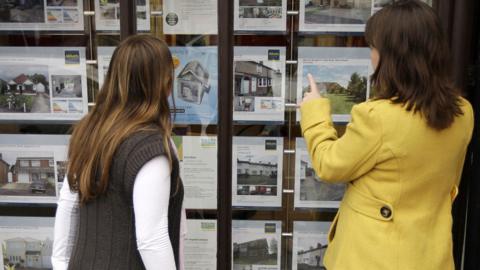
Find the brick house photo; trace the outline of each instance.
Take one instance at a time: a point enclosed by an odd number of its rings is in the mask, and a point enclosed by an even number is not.
[[[24,155],[22,153],[10,152],[6,151],[4,152],[0,152],[0,195],[23,196],[55,196],[55,176],[53,155],[47,155],[29,156],[32,154]]]
[[[0,65],[0,113],[51,113],[50,99],[51,100],[48,70],[48,66],[38,65]]]

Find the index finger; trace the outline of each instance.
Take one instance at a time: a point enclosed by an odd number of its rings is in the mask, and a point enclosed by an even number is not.
[[[311,91],[312,92],[319,93],[319,91],[315,80],[311,74],[309,72],[307,75],[307,79],[308,79]]]

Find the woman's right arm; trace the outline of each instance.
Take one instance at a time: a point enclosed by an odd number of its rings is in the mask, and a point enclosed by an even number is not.
[[[71,191],[67,179],[65,178],[63,185],[60,191],[60,197],[59,197],[55,220],[54,239],[51,262],[54,270],[67,270],[76,235],[76,229],[79,217],[79,206],[78,193]]]
[[[164,156],[158,156],[144,164],[136,176],[133,191],[133,204],[135,219],[135,224],[137,247],[145,267],[148,270],[177,270],[173,250],[169,237],[168,222],[168,214],[170,195],[170,175],[171,171],[168,159]]]

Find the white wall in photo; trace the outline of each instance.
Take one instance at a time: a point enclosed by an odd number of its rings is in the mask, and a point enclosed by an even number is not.
[[[328,246],[328,233],[331,222],[294,221],[293,243],[292,256],[292,270],[308,269],[325,270],[325,267],[323,263],[325,253]]]
[[[232,172],[232,205],[236,207],[281,207],[282,201],[283,155],[283,138],[273,137],[233,137]]]
[[[234,79],[233,90],[234,94],[233,109],[233,120],[239,122],[266,122],[283,123],[285,116],[286,75],[285,52],[285,47],[234,47]]]
[[[0,219],[0,239],[2,255],[3,260],[2,264],[5,269],[11,269],[6,267],[16,266],[16,269],[52,269],[51,259],[53,242],[54,218],[44,217],[15,217],[5,216]]]
[[[59,189],[59,182],[58,177],[62,172],[58,162],[66,161],[68,144],[70,136],[66,135],[0,135],[0,202],[11,203],[56,203]]]

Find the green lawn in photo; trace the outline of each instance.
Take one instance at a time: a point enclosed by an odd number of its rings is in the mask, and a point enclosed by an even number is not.
[[[356,71],[350,75],[350,78],[348,82],[341,83],[334,78],[330,81],[323,81],[317,82],[317,87],[322,95],[330,99],[331,103],[331,113],[334,114],[341,115],[350,114],[351,110],[354,105],[365,101],[367,93],[367,76],[361,76]],[[305,86],[303,89],[303,95],[310,90],[310,86]]]
[[[331,104],[331,109],[332,114],[350,114],[352,107],[356,104],[358,103],[355,102],[355,98],[356,97],[345,94],[327,94],[326,97],[330,100]]]

